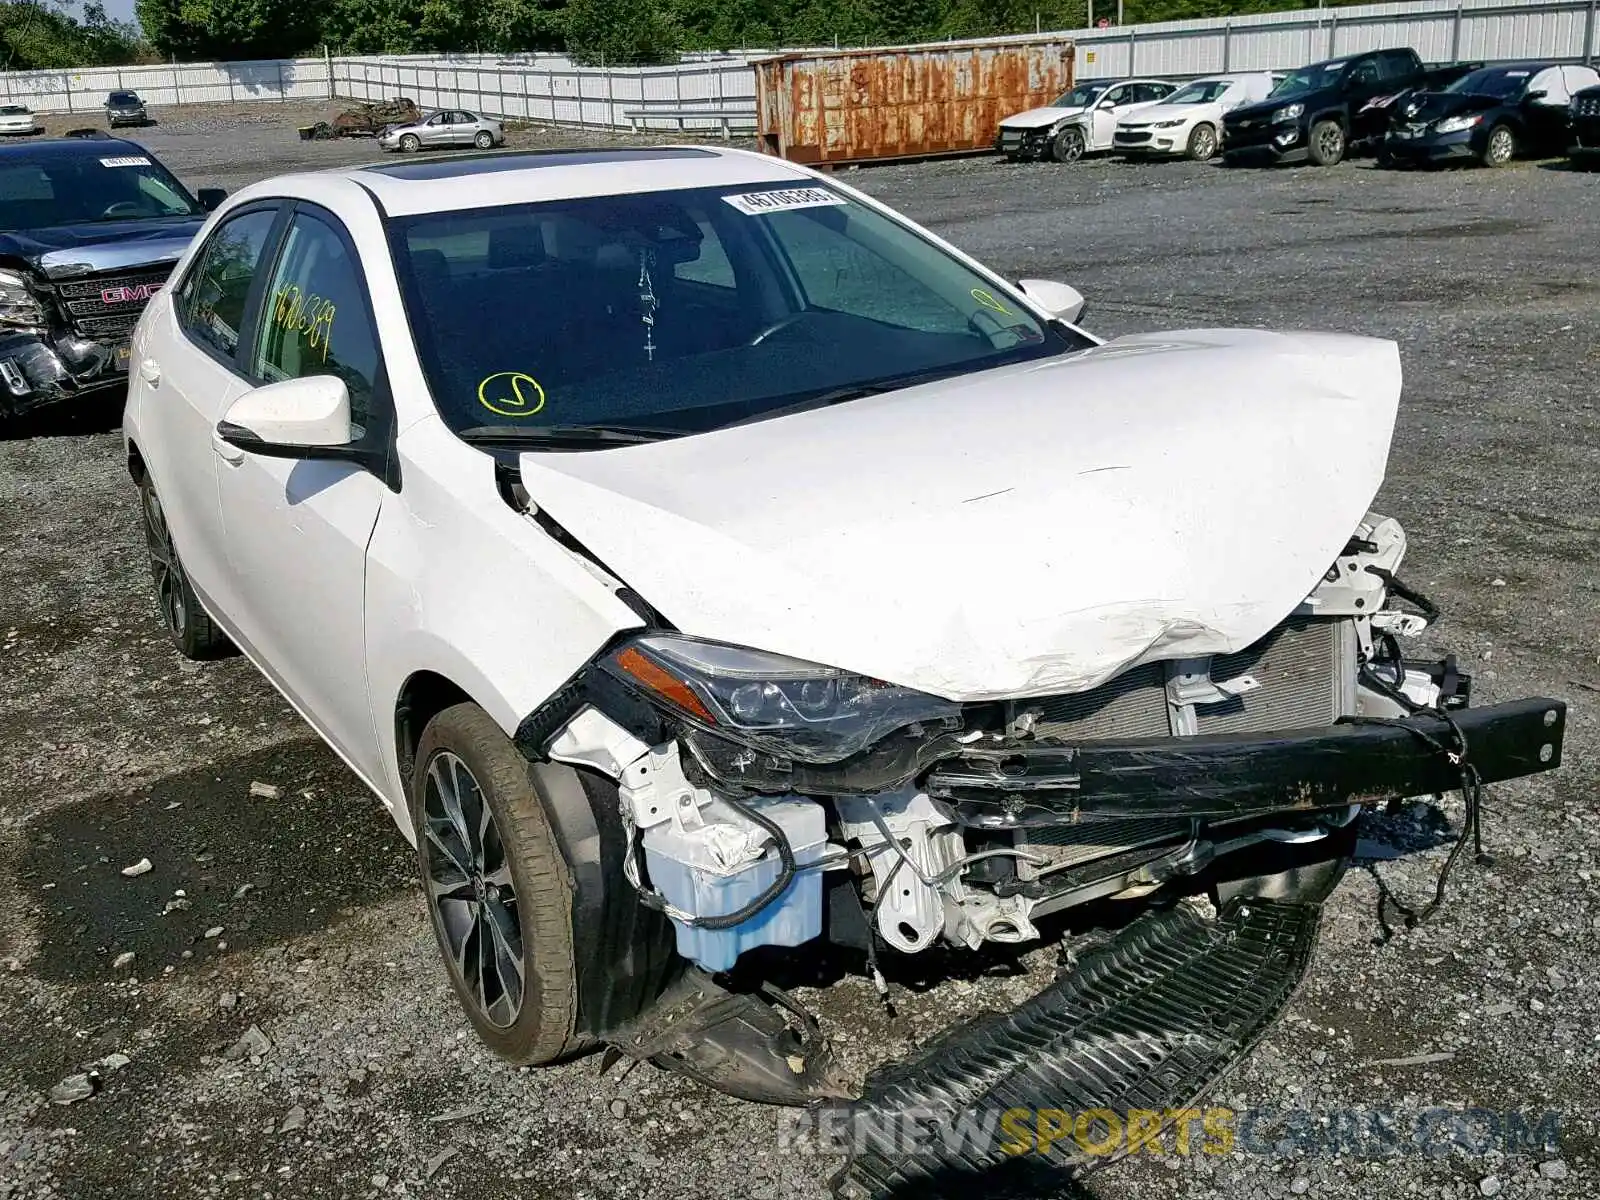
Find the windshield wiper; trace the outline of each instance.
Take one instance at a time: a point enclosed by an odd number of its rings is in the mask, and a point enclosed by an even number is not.
[[[460,439],[472,445],[512,445],[554,448],[638,444],[658,441],[679,435],[679,431],[604,424],[524,426],[497,425],[472,427],[456,432]]]
[[[886,393],[949,377],[962,372],[959,364],[955,366],[826,390],[790,404],[757,412],[718,428],[730,428]]]

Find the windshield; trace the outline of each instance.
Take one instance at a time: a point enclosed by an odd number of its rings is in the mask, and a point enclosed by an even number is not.
[[[1051,107],[1067,108],[1072,107],[1087,107],[1093,103],[1098,96],[1111,85],[1106,82],[1080,84],[1062,95],[1052,102]]]
[[[1336,83],[1347,64],[1346,59],[1318,64],[1291,72],[1278,82],[1270,94],[1275,97],[1310,91],[1332,86]]]
[[[147,155],[125,152],[129,147],[112,143],[104,154],[9,155],[0,160],[0,229],[35,229],[60,225],[197,215],[204,215],[196,202],[174,177]]]
[[[1491,68],[1472,72],[1455,81],[1444,90],[1453,93],[1483,95],[1509,99],[1518,95],[1526,86],[1533,72],[1527,68]]]
[[[892,220],[824,186],[750,185],[599,197],[390,219],[391,242],[413,331],[436,405],[453,430],[514,438],[604,425],[671,437],[922,381],[1055,354],[1089,344],[1032,318],[1012,294]]]
[[[108,103],[122,105],[134,105],[139,103],[139,98],[135,93],[127,92],[112,92],[108,99]]]
[[[1181,88],[1159,103],[1170,105],[1210,103],[1218,99],[1232,86],[1232,81],[1222,80],[1197,81]]]

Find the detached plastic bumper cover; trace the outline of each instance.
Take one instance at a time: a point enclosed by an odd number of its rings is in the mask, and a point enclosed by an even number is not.
[[[1084,742],[1074,746],[1033,746],[952,757],[934,766],[927,780],[928,795],[951,804],[964,823],[992,828],[1056,824],[1086,816],[1155,816],[1230,817],[1376,801],[1450,790],[1461,786],[1460,769],[1436,749],[1439,742],[1454,745],[1452,728],[1436,716],[1422,715],[1385,724],[1353,723],[1277,734]],[[1468,758],[1485,784],[1555,769],[1561,760],[1567,705],[1554,699],[1530,698],[1484,708],[1457,710],[1451,717],[1468,744]]]

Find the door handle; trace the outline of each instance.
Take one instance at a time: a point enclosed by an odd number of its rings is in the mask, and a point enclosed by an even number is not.
[[[232,466],[236,466],[243,462],[245,455],[244,451],[224,440],[220,434],[213,432],[212,441],[214,451],[219,457]]]
[[[141,379],[151,386],[158,386],[161,379],[161,370],[158,362],[149,358],[145,358],[140,363],[138,368]]]

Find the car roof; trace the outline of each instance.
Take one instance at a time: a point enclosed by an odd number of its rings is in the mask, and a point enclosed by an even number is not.
[[[338,173],[364,187],[388,215],[411,215],[585,197],[774,182],[814,182],[814,177],[779,158],[744,151],[690,146],[660,146],[617,149],[584,149],[512,152],[419,159],[342,169]],[[283,194],[295,176],[250,191],[264,195]]]
[[[78,158],[100,157],[121,152],[124,148],[128,152],[148,157],[149,153],[143,146],[125,139],[102,135],[90,137],[67,137],[38,139],[15,143],[0,143],[0,159],[13,158],[36,160],[64,160]]]

